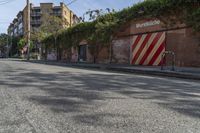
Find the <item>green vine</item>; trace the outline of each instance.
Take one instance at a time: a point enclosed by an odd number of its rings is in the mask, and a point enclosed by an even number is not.
[[[146,0],[146,1],[136,4],[131,7],[126,8],[118,12],[114,12],[101,16],[92,22],[86,22],[78,24],[61,32],[58,37],[58,42],[62,47],[69,48],[73,46],[77,46],[82,40],[86,40],[92,44],[98,44],[105,45],[109,44],[112,40],[114,35],[118,30],[120,26],[132,20],[147,18],[152,18],[152,17],[161,19],[165,24],[170,26],[170,24],[180,22],[178,23],[184,23],[194,28],[195,30],[200,31],[200,10],[199,6],[200,6],[199,2],[195,0]],[[43,42],[47,45],[52,43],[53,37],[52,35],[44,39]],[[169,22],[170,19],[170,23]]]

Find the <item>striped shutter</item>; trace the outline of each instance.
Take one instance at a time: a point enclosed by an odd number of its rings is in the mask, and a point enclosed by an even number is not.
[[[156,33],[152,33],[139,35],[133,37],[133,42],[131,46],[131,62],[129,62],[133,65],[140,65],[153,66],[157,66],[161,65],[162,55],[165,51],[166,35],[166,33],[164,32],[160,32]]]

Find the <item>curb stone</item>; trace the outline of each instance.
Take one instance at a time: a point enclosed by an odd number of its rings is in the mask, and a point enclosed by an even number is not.
[[[147,75],[159,76],[172,77],[184,79],[200,80],[200,75],[196,74],[189,73],[177,71],[169,71],[163,70],[163,71],[158,69],[156,70],[143,70],[139,69],[132,67],[134,68],[121,67],[117,66],[115,67],[107,65],[89,64],[68,64],[63,62],[49,61],[28,61],[24,60],[25,62],[36,63],[51,65],[56,65],[70,67],[82,68],[93,69],[105,70],[117,72],[134,73],[136,74]]]

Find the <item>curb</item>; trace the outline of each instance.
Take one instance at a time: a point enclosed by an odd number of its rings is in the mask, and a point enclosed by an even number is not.
[[[95,65],[79,64],[69,64],[60,62],[36,61],[26,61],[24,62],[37,63],[51,65],[55,65],[62,66],[78,68],[95,69],[111,71],[116,72],[132,73],[132,74],[149,75],[158,76],[167,77],[171,77],[184,79],[199,80],[200,80],[200,75],[193,74],[184,72],[170,71],[152,70],[144,70],[134,69],[119,67],[115,67],[107,65],[99,65],[93,64]]]
[[[156,71],[144,70],[133,69],[115,68],[109,68],[106,70],[112,70],[120,72],[125,72],[138,74],[147,75],[160,76],[167,77],[171,77],[185,79],[200,80],[200,76],[187,73],[179,72],[174,72],[170,71],[172,72],[166,71],[158,71],[154,70]]]

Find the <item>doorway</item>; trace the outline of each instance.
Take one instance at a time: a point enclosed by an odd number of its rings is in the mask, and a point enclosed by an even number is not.
[[[87,59],[87,45],[80,45],[79,48],[79,61],[81,62],[85,62]]]

